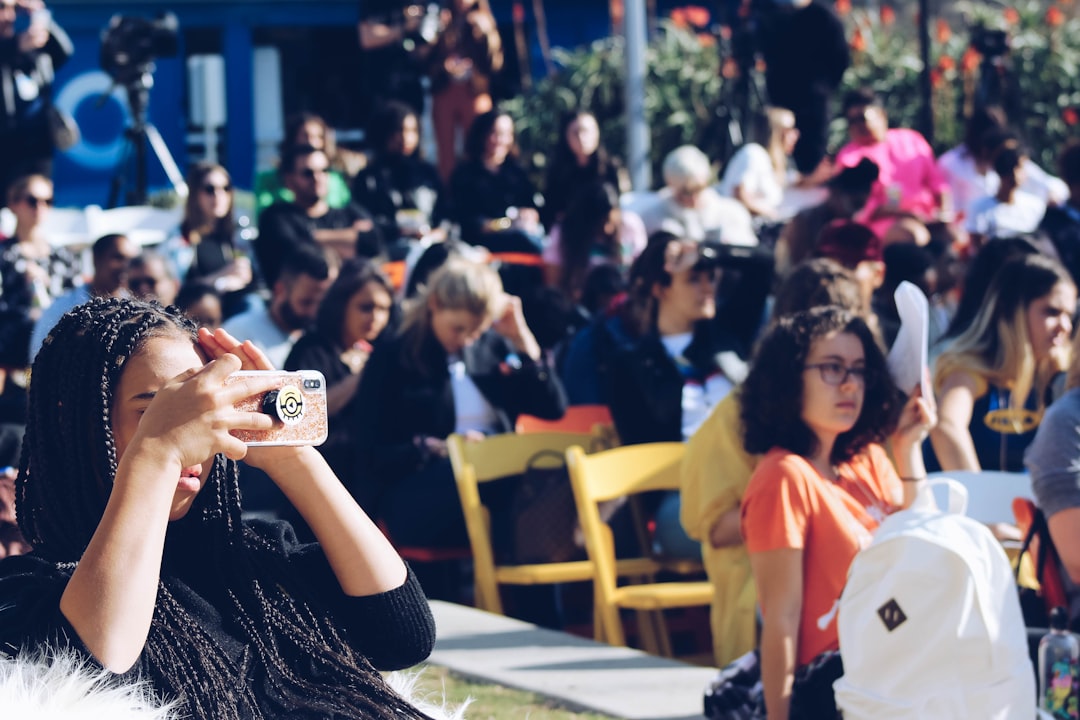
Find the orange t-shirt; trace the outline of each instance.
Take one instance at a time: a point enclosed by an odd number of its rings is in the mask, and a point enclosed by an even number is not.
[[[824,651],[838,649],[836,614],[851,562],[858,551],[870,543],[872,533],[886,515],[898,509],[902,501],[902,485],[882,446],[872,445],[838,468],[839,481],[834,483],[822,477],[804,457],[775,447],[757,465],[742,502],[741,525],[746,548],[750,554],[789,548],[803,550],[803,595],[796,663],[802,667]],[[762,606],[762,613],[767,616],[768,608]]]

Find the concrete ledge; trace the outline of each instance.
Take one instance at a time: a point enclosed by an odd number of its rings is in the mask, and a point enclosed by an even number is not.
[[[596,712],[627,720],[700,720],[703,716],[703,692],[718,671],[647,654],[634,649],[615,647],[472,608],[439,601],[431,601],[438,631],[436,647],[429,661],[467,677],[487,681],[553,698],[572,709]]]

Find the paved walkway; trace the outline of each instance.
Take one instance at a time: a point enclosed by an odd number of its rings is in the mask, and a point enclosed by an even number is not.
[[[632,649],[612,646],[468,607],[433,600],[432,606],[438,629],[436,647],[429,661],[461,675],[535,693],[556,699],[569,708],[596,712],[627,720],[699,720],[703,718],[702,701],[704,689],[717,670],[654,656]]]

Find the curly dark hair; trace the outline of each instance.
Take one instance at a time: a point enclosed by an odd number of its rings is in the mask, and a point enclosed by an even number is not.
[[[300,715],[398,719],[426,717],[392,692],[372,665],[349,645],[315,597],[291,578],[285,557],[265,538],[242,524],[236,463],[217,455],[205,486],[185,518],[171,523],[164,547],[165,569],[196,552],[213,582],[219,581],[237,638],[247,646],[247,662],[239,663],[203,626],[183,598],[190,592],[174,574],[163,572],[158,585],[157,602],[142,658],[155,686],[182,701],[190,717],[223,719],[262,718],[247,672],[252,661],[264,665],[266,686]],[[113,397],[128,361],[154,337],[196,338],[196,327],[176,309],[129,299],[96,299],[67,313],[49,334],[33,365],[26,432],[16,490],[17,516],[22,531],[39,556],[54,563],[58,572],[70,573],[83,554],[104,513],[117,467],[116,441],[112,430]],[[297,651],[308,659],[301,668],[284,659]]]
[[[826,306],[779,318],[760,341],[749,373],[740,393],[740,413],[744,431],[744,445],[748,453],[762,454],[777,446],[804,457],[811,457],[818,449],[818,439],[802,418],[804,365],[815,341],[834,333],[851,333],[860,339],[865,353],[866,381],[862,410],[853,428],[837,437],[830,458],[833,463],[847,461],[871,443],[883,441],[895,428],[902,405],[901,396],[887,369],[885,357],[872,332],[863,319],[841,308]]]

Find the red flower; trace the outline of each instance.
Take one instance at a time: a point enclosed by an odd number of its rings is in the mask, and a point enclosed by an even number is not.
[[[712,47],[716,45],[716,40],[715,36],[707,32],[697,33],[697,39],[702,47]]]
[[[938,67],[942,72],[947,72],[955,69],[956,64],[953,58],[947,55],[942,55],[939,60]]]
[[[698,28],[706,27],[710,21],[710,14],[707,8],[699,6],[686,6],[685,11],[686,17],[690,24]]]
[[[726,79],[732,79],[738,77],[740,73],[738,63],[734,58],[729,56],[724,59],[721,69],[721,76]]]
[[[862,33],[861,28],[856,27],[852,35],[850,43],[852,49],[857,52],[862,52],[866,50],[867,44],[866,40]]]
[[[1080,123],[1080,115],[1075,108],[1070,107],[1064,109],[1062,113],[1062,117],[1065,123],[1071,126]]]
[[[1004,10],[1003,15],[1005,23],[1009,25],[1017,25],[1020,21],[1020,17],[1018,12],[1015,8],[1009,7]]]
[[[513,2],[512,15],[513,22],[520,24],[524,22],[525,18],[525,13],[523,5],[521,2]]]
[[[940,87],[943,80],[943,76],[941,71],[937,69],[932,69],[930,73],[930,79],[932,88],[936,89]]]
[[[968,47],[965,51],[961,59],[961,68],[964,73],[970,73],[975,71],[978,67],[981,60],[981,55],[978,51],[971,47]]]
[[[936,25],[936,38],[938,43],[943,44],[947,43],[951,37],[951,29],[946,19],[942,18],[938,18]]]
[[[890,5],[882,5],[880,9],[880,20],[882,25],[889,26],[895,22],[896,16],[895,10]]]
[[[673,25],[678,28],[684,29],[688,28],[689,24],[685,8],[676,8],[672,10],[670,18]]]
[[[1051,5],[1046,12],[1045,19],[1046,24],[1051,27],[1057,27],[1063,24],[1065,19],[1064,14],[1056,5]]]
[[[844,16],[850,13],[851,9],[851,0],[835,0],[835,9],[838,15]]]

